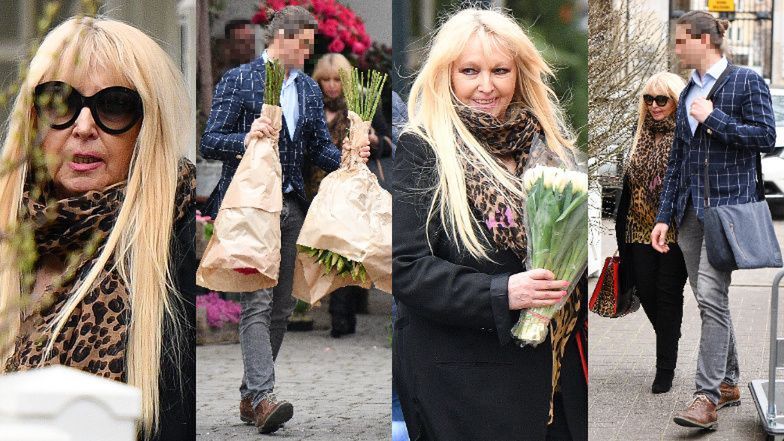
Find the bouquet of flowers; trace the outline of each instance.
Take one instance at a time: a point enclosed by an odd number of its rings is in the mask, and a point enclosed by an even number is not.
[[[282,122],[282,111],[279,100],[284,74],[282,64],[275,62],[267,62],[264,101],[261,113],[271,120],[276,135],[269,137],[259,137],[250,141],[226,193],[213,226],[212,236],[207,246],[197,271],[197,284],[212,290],[227,292],[246,292],[277,286],[280,261],[280,213],[282,209],[282,170],[278,150],[278,135]]]
[[[523,176],[523,185],[526,195],[524,223],[526,231],[528,253],[526,265],[528,269],[543,268],[553,272],[556,280],[566,280],[570,282],[566,296],[557,304],[545,307],[530,308],[521,312],[519,320],[511,331],[513,337],[522,345],[535,346],[544,341],[548,333],[550,321],[566,302],[587,267],[588,229],[587,213],[588,181],[587,174],[570,161],[555,161],[560,163],[556,165],[544,165],[536,159],[531,159]],[[557,159],[551,156],[549,162]]]
[[[295,297],[312,304],[338,288],[349,285],[368,287],[373,283],[381,290],[391,292],[391,195],[379,185],[378,181],[359,156],[360,147],[367,144],[370,122],[377,109],[386,76],[373,71],[366,77],[353,68],[352,72],[340,71],[351,124],[347,139],[344,143],[340,168],[326,176],[322,181],[317,194],[312,202],[297,241],[299,251],[295,267],[293,292]]]

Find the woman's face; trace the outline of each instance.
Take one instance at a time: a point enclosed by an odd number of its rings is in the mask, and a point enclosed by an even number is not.
[[[676,108],[675,101],[672,97],[668,97],[667,103],[663,106],[658,105],[655,100],[649,105],[646,104],[649,113],[654,120],[659,121],[663,120],[667,118],[672,115]],[[654,96],[661,95],[668,96],[665,94],[659,94],[647,92],[645,93]]]
[[[456,61],[452,63],[451,72],[451,83],[453,91],[460,102],[476,110],[488,113],[502,120],[515,92],[517,81],[517,72],[515,62],[511,55],[504,51],[497,50],[485,51],[482,42],[478,37],[474,36],[468,42],[465,48]]]
[[[55,129],[47,126],[38,128],[44,133],[42,147],[47,158],[47,169],[59,197],[70,197],[79,195],[92,190],[99,190],[127,179],[131,159],[141,124],[141,119],[129,131],[116,135],[104,132],[96,123],[89,107],[83,107],[78,112],[78,116],[73,125],[62,129]],[[132,89],[135,88],[115,72],[100,68],[85,73],[56,76],[50,80],[66,82],[85,97],[89,97],[106,88],[114,86],[122,86]]]
[[[328,97],[333,99],[339,97],[342,93],[342,83],[338,71],[335,69],[331,69],[319,82],[319,83],[324,94]]]

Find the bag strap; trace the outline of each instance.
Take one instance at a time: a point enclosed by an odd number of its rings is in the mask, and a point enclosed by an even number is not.
[[[733,71],[735,70],[735,66],[729,62],[727,66],[714,83],[708,94],[705,98],[707,100],[712,100],[719,87],[727,76]],[[705,209],[709,206],[710,193],[708,171],[708,153],[706,150],[704,164],[704,187],[705,185],[704,204]],[[758,173],[760,177],[757,183],[761,182],[761,176],[760,167],[758,166]],[[758,164],[760,160],[758,155]]]

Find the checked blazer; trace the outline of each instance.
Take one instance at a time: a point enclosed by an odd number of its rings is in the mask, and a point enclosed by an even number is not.
[[[264,89],[266,73],[263,59],[259,57],[249,63],[241,65],[228,71],[216,86],[210,114],[201,141],[200,150],[204,158],[223,161],[221,178],[205,204],[205,215],[215,217],[244,152],[244,137],[250,130],[253,121],[260,116],[264,98]],[[333,143],[328,131],[324,114],[322,93],[316,82],[301,71],[294,80],[298,94],[299,118],[292,141],[289,135],[287,124],[283,122],[279,140],[279,151],[283,174],[283,191],[290,185],[304,201],[303,163],[306,154],[317,165],[329,173],[339,167],[341,152]]]
[[[675,134],[663,186],[661,201],[656,221],[669,224],[673,221],[680,225],[690,198],[699,219],[703,219],[705,199],[705,171],[707,165],[710,195],[707,202],[711,207],[742,204],[757,201],[757,178],[756,163],[757,154],[770,152],[774,149],[776,136],[774,116],[770,92],[762,77],[751,69],[728,64],[727,69],[732,69],[725,77],[716,82],[712,101],[714,109],[703,123],[698,125],[693,136],[687,118],[686,97],[694,82],[690,81],[681,93],[677,109]]]

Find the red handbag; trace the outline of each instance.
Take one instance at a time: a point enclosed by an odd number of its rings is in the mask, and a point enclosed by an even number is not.
[[[621,294],[620,281],[621,261],[617,251],[614,255],[606,258],[604,265],[589,302],[589,310],[603,317],[615,318],[620,317],[635,311],[639,308],[639,300],[633,294],[629,307],[619,311],[619,298]]]

